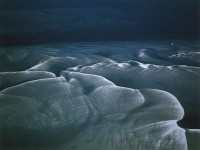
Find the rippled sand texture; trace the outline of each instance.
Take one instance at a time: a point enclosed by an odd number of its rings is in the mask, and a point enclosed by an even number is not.
[[[0,138],[1,149],[36,149],[87,150],[154,150],[158,149],[163,150],[187,150],[185,149],[197,150],[200,146],[198,142],[200,139],[200,124],[199,120],[200,116],[200,57],[199,46],[198,42],[176,41],[172,44],[171,42],[148,42],[144,43],[134,42],[71,43],[64,44],[39,45],[8,48],[0,48],[0,127],[1,131]]]

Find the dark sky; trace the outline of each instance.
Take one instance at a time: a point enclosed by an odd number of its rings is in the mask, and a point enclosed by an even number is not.
[[[87,41],[94,40],[92,41],[119,40],[142,40],[167,39],[171,38],[176,39],[191,39],[199,37],[199,4],[198,0],[120,0],[0,0],[0,29],[1,45],[29,44],[36,43],[61,42],[76,41]]]

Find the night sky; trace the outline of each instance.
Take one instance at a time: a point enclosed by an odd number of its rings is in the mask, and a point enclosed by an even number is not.
[[[199,36],[199,4],[198,0],[117,0],[42,0],[0,0],[0,35],[1,45],[30,44],[59,42],[90,41],[139,40],[149,40],[172,39],[197,39]]]

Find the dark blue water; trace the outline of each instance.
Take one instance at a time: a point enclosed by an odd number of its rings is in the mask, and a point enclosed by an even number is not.
[[[98,0],[94,1],[90,0],[83,1],[79,0],[57,0],[59,1],[53,0],[48,1],[46,0],[1,0],[0,3],[0,29],[1,45],[29,44],[34,43],[47,43],[58,42],[81,41],[96,41],[131,40],[179,39],[197,39],[199,36],[199,12],[198,8],[199,4],[197,0],[190,1],[186,0],[177,0],[171,1],[163,0],[159,1],[155,0],[115,0],[117,1],[111,0],[108,1],[104,0]]]

